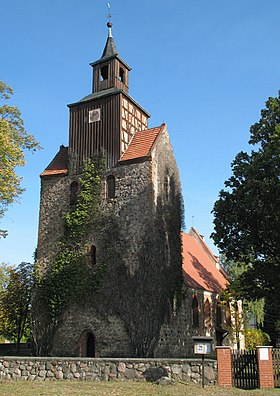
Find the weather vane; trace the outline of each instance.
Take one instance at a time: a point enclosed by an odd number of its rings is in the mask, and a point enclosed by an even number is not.
[[[110,11],[111,6],[110,3],[107,3],[108,13],[107,18],[108,16],[109,23],[110,21],[110,20],[112,16],[111,12]]]

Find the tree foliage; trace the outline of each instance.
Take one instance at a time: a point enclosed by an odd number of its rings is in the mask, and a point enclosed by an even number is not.
[[[8,265],[4,263],[1,263],[0,266],[0,293],[6,289],[9,280],[10,274],[10,270],[14,269],[13,268],[13,267]]]
[[[32,152],[39,148],[39,144],[35,139],[33,135],[27,133],[24,127],[24,123],[21,117],[21,113],[17,107],[8,105],[7,102],[11,97],[13,91],[11,87],[7,86],[4,82],[0,81],[0,150],[0,220],[9,205],[15,201],[24,190],[21,186],[21,179],[17,174],[16,169],[18,166],[22,166],[26,163],[24,151],[28,150]],[[6,236],[6,231],[0,231],[0,236]]]
[[[6,268],[4,266],[4,274],[2,286],[3,286],[0,291],[0,335],[9,340],[16,342],[18,345],[23,337],[29,337],[30,333],[30,313],[31,297],[33,286],[33,268],[31,264],[23,262],[15,269],[10,267]]]
[[[270,338],[268,334],[259,329],[249,329],[245,331],[245,346],[246,350],[255,350],[257,346],[265,346],[269,345],[270,341]]]
[[[280,243],[280,119],[280,92],[277,98],[270,97],[266,103],[266,108],[261,111],[260,121],[251,126],[249,143],[256,148],[249,153],[243,152],[238,153],[232,164],[232,175],[225,183],[226,188],[221,191],[213,209],[214,217],[214,232],[212,236],[215,243],[228,260],[233,260],[239,265],[245,266],[237,278],[241,290],[249,299],[258,299],[264,297],[271,299],[279,305],[280,301]]]
[[[238,300],[242,299],[243,301],[244,324],[246,329],[252,317],[252,314],[255,319],[257,326],[263,326],[264,322],[264,317],[265,299],[263,298],[256,299],[256,297],[246,296],[250,298],[244,298],[243,274],[250,270],[251,266],[243,262],[236,262],[232,260],[227,260],[223,254],[220,258],[220,261],[223,267],[230,278],[230,282],[227,288],[222,294],[228,299]]]

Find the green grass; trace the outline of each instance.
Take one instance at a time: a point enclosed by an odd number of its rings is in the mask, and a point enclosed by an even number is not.
[[[89,395],[94,396],[102,396],[106,395],[113,396],[134,396],[138,395],[145,396],[235,396],[239,395],[250,396],[269,396],[276,395],[280,396],[280,389],[264,390],[256,390],[248,391],[236,389],[224,389],[217,386],[207,386],[203,389],[198,385],[178,383],[174,385],[161,386],[144,382],[123,382],[69,381],[36,381],[32,382],[26,381],[0,381],[0,396],[85,396]]]

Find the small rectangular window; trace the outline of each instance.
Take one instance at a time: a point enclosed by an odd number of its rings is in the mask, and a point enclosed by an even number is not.
[[[94,265],[96,264],[96,246],[94,245],[92,245],[90,251],[91,264]]]
[[[115,198],[115,177],[113,175],[109,175],[107,178],[107,198],[111,199],[114,198]]]

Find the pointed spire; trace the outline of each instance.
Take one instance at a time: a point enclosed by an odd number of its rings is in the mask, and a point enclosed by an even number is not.
[[[108,36],[104,50],[102,54],[101,59],[104,58],[111,57],[119,54],[118,53],[114,40],[114,39],[112,35],[112,24],[110,21],[107,23],[108,31]]]

